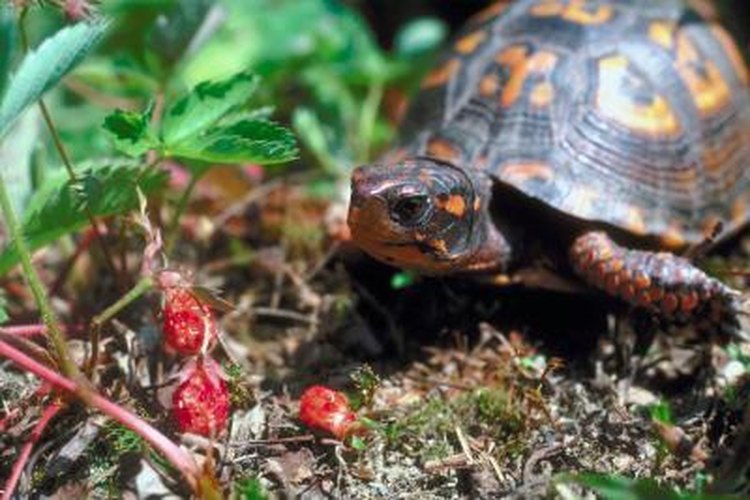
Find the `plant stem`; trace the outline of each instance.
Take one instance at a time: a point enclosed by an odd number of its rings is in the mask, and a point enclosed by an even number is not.
[[[34,446],[39,440],[44,430],[48,424],[60,411],[64,407],[59,403],[56,402],[45,408],[39,420],[33,429],[30,437],[24,444],[19,455],[14,463],[11,474],[5,483],[2,500],[10,500],[15,490],[22,473],[27,463]]]
[[[42,336],[47,333],[47,327],[43,324],[34,324],[30,325],[20,325],[0,327],[0,334],[17,337],[25,337]]]
[[[93,318],[91,322],[91,354],[85,366],[86,375],[90,377],[98,359],[100,327],[112,318],[131,303],[153,287],[153,281],[151,277],[149,276],[143,278],[132,288],[127,293],[101,313]]]
[[[10,237],[17,250],[23,270],[24,277],[30,287],[43,321],[47,328],[47,334],[52,343],[56,360],[65,375],[76,380],[82,378],[82,374],[72,359],[64,335],[58,326],[59,322],[47,298],[44,288],[31,260],[31,255],[27,245],[20,225],[17,220],[8,195],[4,177],[0,173],[0,206]]]
[[[93,318],[92,323],[92,327],[99,328],[131,303],[153,287],[154,283],[151,277],[148,276],[143,278],[123,296],[114,303],[108,307],[100,314]]]
[[[188,185],[179,200],[167,232],[167,238],[165,248],[166,255],[170,255],[176,242],[179,230],[179,221],[187,206],[189,200],[195,187],[200,179],[200,175],[191,174]]]
[[[61,139],[47,107],[41,97],[38,102],[38,105],[46,125],[52,137],[56,149],[65,167],[72,182],[77,183],[78,177]],[[124,288],[123,284],[124,282],[123,278],[116,268],[109,248],[105,242],[96,220],[88,205],[84,204],[83,210],[91,225],[107,266],[118,284],[119,288]],[[25,16],[18,20],[22,42],[25,52],[29,49],[28,37],[24,20]]]
[[[90,389],[85,385],[78,384],[72,380],[63,376],[38,362],[0,339],[0,355],[8,358],[28,371],[59,388],[76,395],[88,405],[93,407],[135,432],[162,454],[181,472],[191,487],[195,490],[198,486],[198,481],[201,474],[198,466],[189,454],[137,415],[111,401]]]

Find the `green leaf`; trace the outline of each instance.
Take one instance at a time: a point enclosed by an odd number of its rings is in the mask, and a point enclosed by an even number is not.
[[[219,163],[254,163],[263,165],[287,162],[297,157],[298,152],[294,137],[289,130],[272,122],[264,120],[242,120],[228,126],[217,127],[205,134],[191,137],[178,144],[170,146],[167,150],[167,155],[196,160]]]
[[[94,216],[101,217],[124,214],[138,207],[137,188],[146,195],[164,187],[166,180],[165,173],[153,170],[143,173],[138,163],[122,163],[117,165],[109,164],[92,166],[79,170],[77,184],[70,181],[66,172],[61,171],[51,175],[31,199],[22,222],[28,245],[33,250],[48,244],[60,237],[85,227],[89,224],[85,208]],[[5,248],[0,257],[0,275],[4,274],[19,261],[14,246]]]
[[[396,53],[402,56],[409,57],[415,57],[438,48],[446,37],[448,30],[444,22],[435,18],[421,18],[409,23],[399,30],[395,37],[394,42]]]
[[[652,420],[666,424],[673,425],[674,421],[672,415],[670,406],[668,402],[664,400],[660,400],[658,403],[652,404],[649,408],[649,412]]]
[[[368,446],[366,441],[360,437],[355,435],[351,437],[350,444],[353,449],[357,451],[362,451],[366,450]]]
[[[413,273],[405,271],[400,271],[393,275],[392,274],[390,285],[393,290],[397,290],[404,289],[414,284],[416,277]]]
[[[6,93],[0,105],[0,139],[4,136],[24,109],[35,102],[88,54],[107,29],[108,22],[102,20],[91,23],[80,23],[62,29],[42,43],[37,49],[26,56],[11,80]]]
[[[673,489],[661,486],[651,479],[642,479],[636,480],[612,474],[605,474],[585,473],[577,475],[571,477],[572,480],[595,491],[602,499],[609,500],[637,500],[653,498],[660,498],[666,500],[679,500],[680,496]]]
[[[235,483],[234,490],[236,497],[241,500],[265,500],[269,498],[259,479],[252,477],[248,477],[239,480]]]
[[[12,60],[15,53],[17,42],[16,20],[10,3],[5,3],[0,6],[0,97],[5,88],[10,71]]]
[[[0,170],[15,212],[21,214],[33,191],[32,172],[32,156],[39,146],[39,137],[41,121],[41,113],[36,109],[29,109],[10,129],[4,141],[0,142]]]
[[[128,155],[136,157],[141,155],[150,149],[158,147],[159,143],[155,136],[151,131],[150,124],[152,109],[151,107],[144,113],[140,113],[117,110],[105,118],[104,125],[105,130],[111,135],[117,149]]]
[[[324,170],[331,174],[336,175],[341,173],[337,166],[335,159],[332,157],[330,152],[332,148],[328,140],[323,124],[317,115],[311,110],[307,108],[299,108],[294,111],[293,122],[295,131],[309,151],[313,153]]]
[[[253,93],[257,85],[257,79],[251,74],[247,72],[241,72],[227,79],[216,81],[208,81],[199,83],[192,91],[178,101],[166,111],[163,123],[163,138],[165,145],[169,148],[209,128],[225,115],[243,105]]]
[[[674,500],[724,500],[732,497],[724,495],[715,495],[697,492],[680,492],[676,489],[665,485],[661,485],[652,479],[648,478],[633,479],[614,474],[583,473],[581,474],[566,474],[560,477],[565,482],[574,482],[591,489],[597,493],[598,498],[605,500],[649,500],[653,499]]]

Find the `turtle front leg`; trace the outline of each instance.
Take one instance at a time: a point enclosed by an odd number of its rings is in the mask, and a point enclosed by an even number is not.
[[[715,279],[710,277],[687,260],[669,253],[634,250],[623,247],[612,241],[605,232],[588,232],[577,238],[570,249],[570,259],[576,273],[588,283],[634,306],[645,309],[670,322],[695,324],[698,329],[732,335],[739,333],[739,293]]]

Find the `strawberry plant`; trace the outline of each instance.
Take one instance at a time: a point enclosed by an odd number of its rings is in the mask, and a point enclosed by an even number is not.
[[[207,436],[215,436],[225,429],[228,420],[230,407],[228,385],[224,379],[220,366],[214,361],[208,358],[191,361],[182,371],[181,380],[172,398],[172,412],[180,430],[184,432],[190,432]]]
[[[307,426],[331,433],[338,439],[342,440],[349,434],[357,420],[356,414],[351,409],[347,395],[324,386],[312,386],[305,391],[300,400],[299,418]]]
[[[342,4],[320,0],[172,0],[165,2],[58,0],[0,2],[0,213],[0,358],[0,376],[8,370],[35,385],[22,394],[23,403],[0,400],[0,480],[3,497],[35,495],[42,488],[61,487],[66,475],[47,477],[38,450],[52,442],[55,453],[72,430],[102,428],[111,449],[85,440],[75,466],[88,471],[116,497],[122,464],[136,455],[149,464],[167,487],[181,494],[215,499],[230,491],[265,491],[268,481],[235,489],[227,479],[260,477],[260,472],[227,469],[225,438],[233,439],[234,417],[257,400],[249,381],[264,374],[248,361],[254,353],[237,356],[238,337],[224,338],[226,323],[245,324],[243,313],[264,310],[255,294],[272,282],[277,289],[266,314],[293,300],[281,288],[285,279],[306,290],[308,303],[317,300],[303,275],[320,263],[266,263],[263,278],[244,276],[246,265],[264,260],[262,245],[287,246],[296,223],[299,238],[327,244],[318,222],[285,214],[280,235],[264,228],[273,215],[256,216],[243,197],[303,176],[295,185],[318,218],[322,202],[336,196],[351,164],[372,158],[392,135],[392,124],[378,111],[390,84],[408,86],[418,59],[443,36],[439,33],[423,48],[406,29],[394,57],[379,48],[360,15]],[[344,395],[319,390],[306,396],[300,418],[311,426],[345,440],[359,425]],[[115,428],[132,444],[124,448],[105,430]],[[237,367],[229,385],[218,362]],[[231,313],[220,297],[226,295],[241,302]],[[231,273],[210,271],[222,265],[234,266]],[[278,317],[299,320],[301,316],[282,312]],[[207,292],[218,281],[224,292]],[[244,221],[252,230],[235,232]],[[140,484],[141,476],[122,481]],[[285,210],[298,204],[280,202]]]
[[[218,326],[211,310],[207,305],[203,303],[186,288],[169,288],[165,292],[165,304],[163,310],[163,334],[166,345],[183,355],[193,355],[210,350],[215,343],[218,335]]]

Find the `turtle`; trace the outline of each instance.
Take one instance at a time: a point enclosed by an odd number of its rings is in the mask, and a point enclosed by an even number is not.
[[[353,242],[367,253],[388,264],[430,275],[512,276],[524,285],[525,270],[542,268],[569,283],[615,298],[662,321],[700,325],[713,331],[739,333],[740,297],[736,290],[698,268],[688,253],[697,248],[711,247],[737,233],[750,219],[750,95],[747,63],[731,36],[715,19],[679,0],[521,0],[495,3],[469,20],[424,78],[401,123],[396,145],[377,161],[352,170],[348,223]]]

